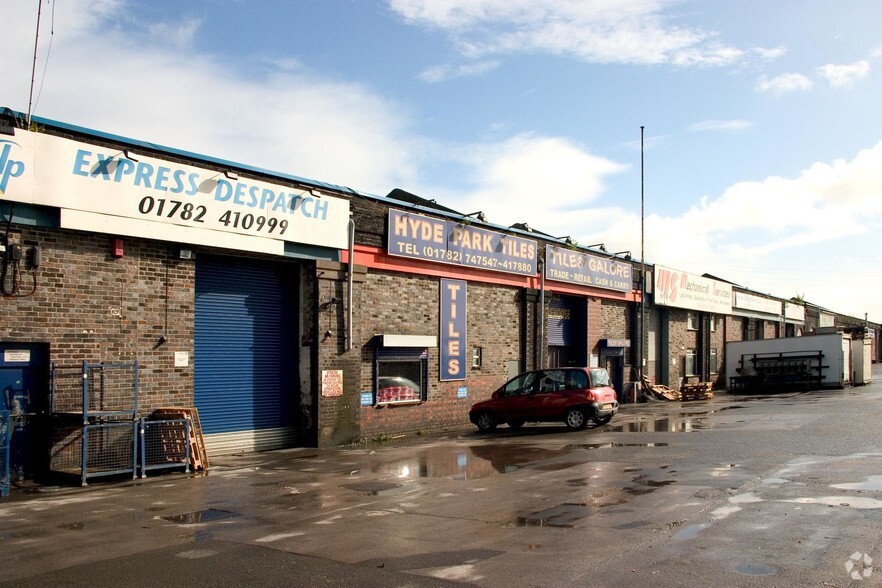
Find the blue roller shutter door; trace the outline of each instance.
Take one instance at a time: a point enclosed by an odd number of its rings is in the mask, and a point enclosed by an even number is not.
[[[267,429],[293,428],[294,368],[296,361],[291,343],[296,300],[282,273],[286,265],[228,258],[199,257],[196,268],[195,342],[195,402],[205,435]]]

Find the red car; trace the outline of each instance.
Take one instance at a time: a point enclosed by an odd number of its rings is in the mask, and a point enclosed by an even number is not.
[[[608,423],[618,409],[618,403],[608,372],[602,368],[553,368],[526,372],[517,376],[493,392],[490,399],[476,403],[471,408],[469,414],[470,421],[482,432],[493,430],[499,423],[507,423],[509,427],[518,428],[528,421],[533,422],[563,421],[572,430],[584,429],[590,419],[598,425]]]

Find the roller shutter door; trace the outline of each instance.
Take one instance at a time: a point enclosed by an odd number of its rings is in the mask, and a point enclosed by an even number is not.
[[[199,256],[196,267],[194,395],[209,455],[241,451],[274,449],[293,445],[294,434],[293,399],[297,398],[296,358],[291,340],[296,312],[293,291],[282,270],[290,266],[257,261]]]

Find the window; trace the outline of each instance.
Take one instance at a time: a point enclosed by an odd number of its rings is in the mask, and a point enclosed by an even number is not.
[[[478,346],[472,348],[472,361],[471,366],[474,368],[480,368],[482,364],[483,351],[482,347],[476,347]]]
[[[529,372],[520,375],[508,382],[503,388],[499,394],[503,397],[526,395],[530,393],[536,385],[540,372]]]
[[[709,368],[711,374],[719,374],[718,353],[718,349],[712,348],[710,351],[710,359],[709,357],[710,364]]]
[[[382,347],[377,349],[375,369],[376,377],[376,403],[416,402],[427,400],[428,364],[428,348],[408,348]]]
[[[687,376],[693,376],[697,375],[697,356],[696,349],[687,349],[685,358],[684,375]]]
[[[743,340],[748,341],[756,339],[756,322],[748,318],[744,318],[744,335]]]
[[[699,321],[698,317],[698,313],[694,312],[687,312],[687,330],[693,331],[698,330]]]

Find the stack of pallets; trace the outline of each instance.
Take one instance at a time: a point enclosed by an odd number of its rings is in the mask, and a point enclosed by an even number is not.
[[[188,441],[190,445],[190,455],[191,465],[194,470],[208,470],[209,463],[197,409],[192,407],[162,407],[155,410],[152,414],[153,419],[164,420],[185,419],[189,421],[190,438]]]

